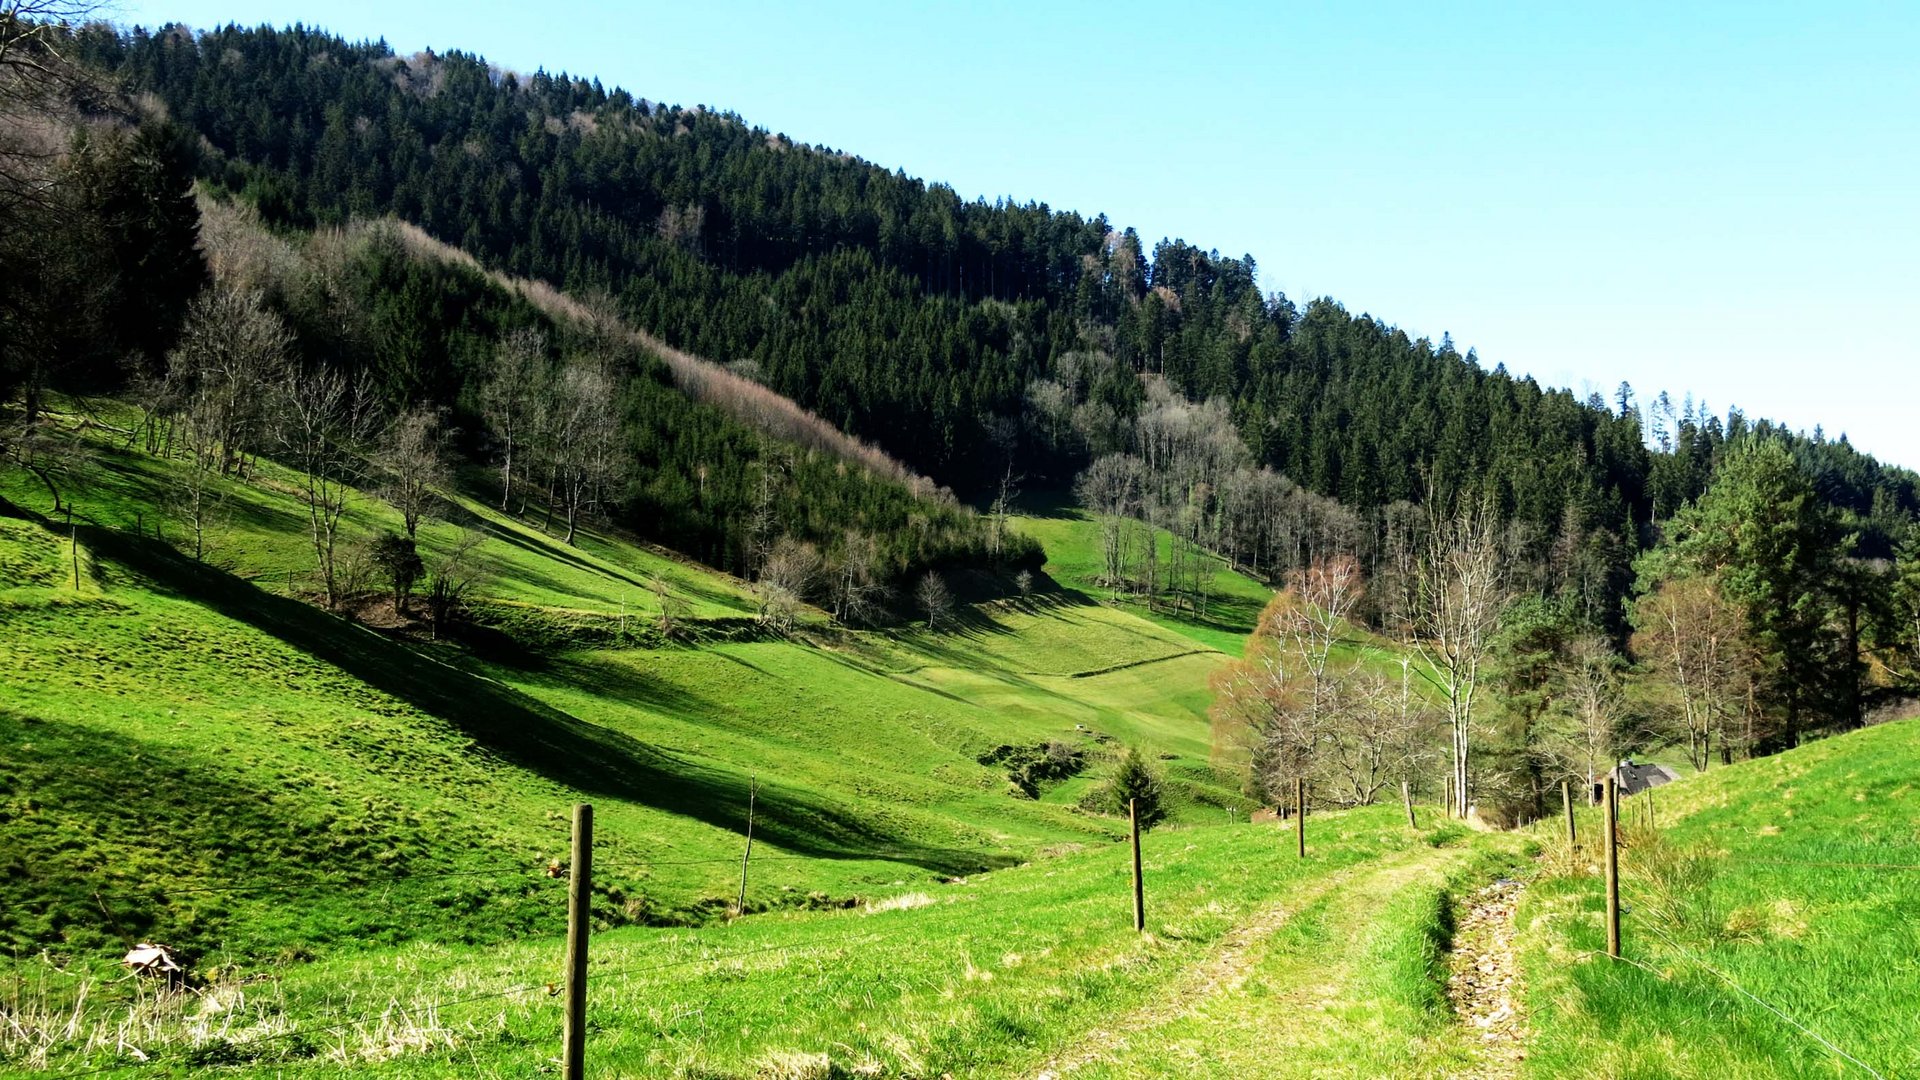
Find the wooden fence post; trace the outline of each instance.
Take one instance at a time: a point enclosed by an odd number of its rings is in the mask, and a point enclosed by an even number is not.
[[[1621,957],[1618,865],[1618,804],[1617,781],[1614,771],[1610,770],[1605,783],[1605,857],[1607,940],[1608,956],[1615,958]]]
[[[563,1026],[563,1080],[584,1080],[584,1044],[586,1029],[586,1011],[588,944],[590,929],[592,840],[592,808],[590,804],[575,804],[573,812],[565,985],[566,999]]]
[[[744,915],[744,907],[748,876],[748,863],[751,853],[755,806],[757,799],[757,774],[750,782],[750,796],[742,864],[738,897],[735,911],[737,915]]]
[[[1418,829],[1411,793],[1410,783],[1402,780],[1403,801],[1408,819],[1410,828]]]
[[[1304,779],[1296,777],[1296,797],[1295,802],[1298,855],[1303,859],[1306,855],[1306,809],[1304,799]]]
[[[1134,928],[1138,932],[1144,932],[1144,896],[1137,800],[1129,798],[1129,813],[1131,840]]]
[[[1563,780],[1563,800],[1568,840],[1568,849],[1570,854],[1578,852],[1577,834],[1570,780]]]

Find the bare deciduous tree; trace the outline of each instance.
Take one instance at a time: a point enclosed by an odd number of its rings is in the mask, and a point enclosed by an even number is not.
[[[524,328],[512,331],[504,337],[493,352],[491,368],[481,390],[481,410],[501,448],[502,511],[510,507],[516,475],[526,467],[524,450],[538,407],[546,396],[545,385],[549,380],[546,336],[537,330]]]
[[[833,562],[831,592],[835,619],[846,624],[863,624],[872,622],[879,613],[888,591],[883,574],[878,543],[872,535],[858,530],[849,530],[844,537],[842,545]]]
[[[419,524],[439,506],[439,492],[451,486],[452,474],[444,410],[424,407],[414,407],[401,414],[388,428],[384,436],[381,457],[387,473],[383,491],[387,500],[401,513],[406,537],[416,539]]]
[[[952,595],[942,576],[936,572],[930,571],[923,575],[915,589],[915,600],[926,616],[928,629],[936,633],[952,617],[953,605]]]
[[[763,566],[757,586],[760,607],[759,616],[761,622],[780,633],[790,633],[796,624],[800,608],[813,588],[821,565],[819,553],[813,545],[784,535],[775,541]]]
[[[656,574],[651,578],[650,587],[658,612],[656,616],[656,628],[663,638],[670,640],[680,636],[688,619],[688,605],[684,599],[672,592],[664,578]]]
[[[190,303],[179,341],[169,354],[167,379],[174,389],[168,397],[186,411],[181,420],[189,430],[188,441],[198,467],[216,470],[222,476],[245,471],[245,461],[267,443],[276,393],[288,384],[292,336],[278,317],[264,307],[259,296],[217,287],[204,290]]]
[[[759,576],[779,537],[779,519],[777,502],[792,468],[792,462],[785,452],[763,436],[760,441],[757,465],[753,505],[746,529],[745,553],[748,575]]]
[[[555,381],[546,412],[545,446],[550,480],[550,507],[556,502],[564,510],[566,544],[574,543],[581,517],[594,512],[612,498],[613,490],[625,474],[626,460],[621,441],[622,426],[618,403],[618,389],[610,375],[601,367],[577,362],[568,366]]]
[[[1465,815],[1471,807],[1471,728],[1481,666],[1508,592],[1497,520],[1490,506],[1466,503],[1449,516],[1433,500],[1425,550],[1419,568],[1419,598],[1414,643],[1446,699],[1456,814]]]
[[[1645,659],[1658,684],[1671,691],[1676,701],[1688,746],[1689,759],[1696,769],[1706,769],[1716,742],[1727,749],[1732,721],[1738,715],[1750,660],[1741,612],[1723,596],[1713,578],[1702,576],[1667,580],[1635,602],[1632,613],[1636,628],[1632,643],[1636,654]]]
[[[168,473],[169,488],[166,500],[168,508],[186,529],[191,539],[193,559],[204,559],[208,532],[215,527],[224,507],[224,490],[220,485],[219,468],[222,458],[215,427],[201,416],[199,408],[205,401],[197,398],[188,403],[187,415],[176,423],[187,455],[185,466]]]
[[[368,388],[350,382],[344,374],[331,369],[292,373],[284,381],[281,396],[280,442],[289,463],[302,477],[301,496],[309,512],[311,540],[328,607],[338,603],[335,552],[341,521],[347,509],[354,482],[360,477],[366,443],[377,427],[377,414]]]
[[[1013,471],[1011,450],[1009,450],[1001,479],[990,512],[992,522],[988,537],[989,553],[997,559],[1002,553],[1009,528],[1009,520],[1013,502],[1018,496],[1018,480]]]
[[[15,213],[28,206],[51,204],[54,164],[65,149],[62,125],[48,121],[46,106],[55,98],[84,86],[88,76],[64,55],[68,31],[94,18],[103,6],[90,0],[0,0],[0,221],[11,224]]]
[[[1077,480],[1076,492],[1083,505],[1095,514],[1100,523],[1104,581],[1113,597],[1117,599],[1127,571],[1127,544],[1130,518],[1140,511],[1142,469],[1140,459],[1125,454],[1110,454],[1095,459]]]
[[[82,472],[88,460],[87,445],[60,429],[54,418],[43,412],[30,417],[0,418],[0,460],[8,461],[37,478],[52,497],[54,514],[73,508],[63,500],[62,484],[68,484]]]
[[[1411,776],[1430,753],[1433,714],[1412,691],[1410,668],[1403,662],[1400,679],[1390,679],[1356,666],[1342,673],[1318,750],[1317,788],[1340,805],[1371,805],[1392,782]]]
[[[1574,639],[1558,664],[1559,695],[1543,719],[1541,747],[1566,777],[1586,786],[1612,765],[1620,734],[1623,698],[1620,658],[1605,640],[1593,634]]]
[[[1317,562],[1289,574],[1287,589],[1268,603],[1245,657],[1216,680],[1215,722],[1218,738],[1238,745],[1245,756],[1251,792],[1269,804],[1284,796],[1296,778],[1310,778],[1331,801],[1346,805],[1370,804],[1388,784],[1407,775],[1424,754],[1430,713],[1411,691],[1412,667],[1404,663],[1398,684],[1366,668],[1359,653],[1342,650],[1363,594],[1357,561],[1345,556]]]

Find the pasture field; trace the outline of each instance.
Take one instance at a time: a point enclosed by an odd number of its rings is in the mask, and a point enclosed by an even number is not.
[[[181,553],[181,525],[165,512],[170,465],[96,433],[93,459],[70,490],[72,523],[29,476],[9,474],[0,493],[19,511],[0,524],[0,933],[19,979],[50,977],[48,1007],[61,1003],[57,971],[102,978],[130,939],[166,941],[207,969],[287,979],[379,949],[487,950],[555,931],[546,864],[565,853],[568,805],[590,800],[599,819],[596,913],[602,925],[658,934],[720,925],[735,901],[750,791],[758,872],[745,893],[748,913],[834,909],[1120,838],[1124,823],[1081,807],[1121,747],[1139,744],[1165,773],[1176,826],[1246,819],[1240,796],[1207,766],[1207,681],[1224,656],[1187,636],[1063,589],[965,608],[954,628],[848,632],[811,610],[791,638],[759,632],[747,584],[614,534],[589,532],[572,548],[525,520],[461,496],[420,532],[427,560],[476,528],[489,568],[474,597],[491,636],[468,648],[355,624],[315,608],[306,516],[290,475],[263,461],[250,482],[225,484],[224,512],[201,561]],[[1056,742],[1081,754],[1080,775],[1024,792],[993,752]],[[391,509],[364,491],[352,499],[347,540],[399,528]],[[670,641],[654,630],[656,577],[685,609],[682,635]],[[7,1060],[32,1049],[10,1041]]]
[[[1025,865],[936,883],[876,882],[855,906],[774,912],[704,929],[624,928],[594,935],[590,981],[590,1061],[608,1075],[695,1077],[1025,1075],[1050,1068],[1134,1076],[1086,1058],[1084,1042],[1106,1025],[1134,1026],[1206,1003],[1190,981],[1253,920],[1293,926],[1273,948],[1284,955],[1321,941],[1327,930],[1319,911],[1393,898],[1395,927],[1431,937],[1443,914],[1432,886],[1469,857],[1454,830],[1410,829],[1396,808],[1317,816],[1309,859],[1295,857],[1289,832],[1269,826],[1219,825],[1154,830],[1144,840],[1149,932],[1132,931],[1126,846],[1102,841],[1059,850]],[[561,939],[549,933],[478,948],[423,942],[358,951],[268,971],[236,965],[233,983],[135,1008],[131,1043],[157,1062],[231,1065],[238,1075],[518,1076],[553,1068],[561,1009],[546,987],[559,979]],[[1407,973],[1371,967],[1353,975],[1357,987],[1385,980],[1416,1001],[1369,1030],[1413,1036],[1445,1018],[1434,1007],[1433,971],[1423,962]],[[124,1047],[97,1033],[94,1046],[58,1045],[55,1059],[95,1066],[126,1060]],[[566,903],[560,882],[525,885],[527,901],[558,918]],[[797,863],[773,863],[758,869],[771,889],[808,878]]]
[[[1920,1076],[1920,959],[1920,720],[1906,720],[1815,742],[1776,756],[1719,767],[1652,792],[1653,825],[1646,825],[1646,795],[1623,800],[1623,963],[1605,957],[1604,904],[1591,846],[1569,860],[1564,836],[1543,825],[1538,840],[1549,855],[1518,914],[1537,1034],[1530,1065],[1539,1076],[1651,1076],[1734,1078],[1790,1076]],[[1597,836],[1598,816],[1582,810],[1583,833]]]

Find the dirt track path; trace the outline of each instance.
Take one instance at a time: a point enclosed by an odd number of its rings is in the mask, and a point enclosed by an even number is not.
[[[1456,928],[1448,988],[1449,997],[1466,1033],[1473,1066],[1448,1074],[1456,1080],[1510,1080],[1520,1075],[1529,1030],[1521,1001],[1518,966],[1514,951],[1514,909],[1523,885],[1504,878],[1473,893],[1466,901]]]
[[[1427,848],[1356,866],[1326,876],[1255,912],[1253,916],[1227,933],[1212,952],[1145,1007],[1111,1019],[1048,1060],[1033,1075],[1033,1080],[1063,1080],[1094,1061],[1121,1059],[1133,1039],[1151,1033],[1185,1014],[1198,1012],[1211,1000],[1239,990],[1258,961],[1263,943],[1299,912],[1310,908],[1337,891],[1364,896],[1389,894],[1413,878],[1432,869],[1437,853]],[[1300,998],[1296,1005],[1310,1008],[1318,998],[1337,991],[1337,986],[1301,986],[1288,996]],[[1275,1000],[1271,1007],[1286,1008],[1288,1003]]]

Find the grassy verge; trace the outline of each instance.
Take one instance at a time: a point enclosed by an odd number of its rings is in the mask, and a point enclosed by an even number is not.
[[[733,1077],[777,1075],[1006,1075],[1030,1068],[1103,1019],[1125,1016],[1160,996],[1250,914],[1288,896],[1315,891],[1384,860],[1417,878],[1463,853],[1430,846],[1388,807],[1317,818],[1312,858],[1299,861],[1283,831],[1249,825],[1158,830],[1145,838],[1149,935],[1131,932],[1126,849],[1103,843],[1017,867],[940,884],[895,883],[875,890],[869,902],[844,910],[775,912],[704,930],[616,929],[594,936],[590,1018],[595,1069],[618,1075]],[[284,967],[238,967],[204,994],[160,1005],[112,1001],[126,986],[97,987],[74,1037],[47,1046],[47,1060],[66,1068],[128,1061],[133,1047],[163,1064],[227,1064],[287,1075],[521,1075],[549,1064],[557,1051],[558,1004],[543,988],[558,976],[560,941],[543,935],[481,949],[419,943]],[[754,868],[772,890],[806,878],[800,867],[776,862]],[[557,925],[565,902],[557,882],[529,888]]]
[[[1645,826],[1639,799],[1629,801],[1623,838],[1624,963],[1605,958],[1601,883],[1588,860],[1564,860],[1530,890],[1519,914],[1537,1036],[1529,1064],[1541,1076],[1763,1077],[1794,1075],[1920,1075],[1920,1043],[1890,1033],[1912,1031],[1912,1002],[1920,999],[1920,928],[1911,915],[1920,908],[1920,863],[1919,722],[1905,721],[1826,740],[1768,759],[1719,768],[1656,791],[1655,830]]]
[[[1089,1060],[1070,1075],[1104,1079],[1139,1076],[1282,1077],[1448,1075],[1472,1063],[1445,996],[1452,897],[1510,864],[1515,846],[1508,838],[1475,834],[1460,846],[1446,845],[1444,837],[1427,835],[1419,848],[1378,860],[1325,882],[1323,888],[1283,892],[1270,934],[1247,941],[1241,962],[1224,968],[1142,1029],[1092,1050]]]

